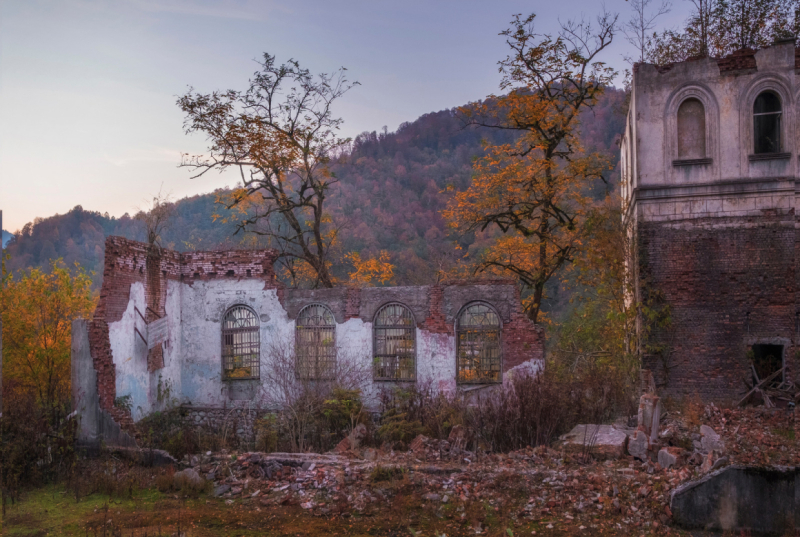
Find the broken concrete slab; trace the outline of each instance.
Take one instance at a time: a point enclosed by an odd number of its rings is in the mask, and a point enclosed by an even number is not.
[[[700,433],[702,436],[700,443],[701,443],[701,449],[705,452],[717,451],[718,452],[722,451],[724,447],[719,434],[712,428],[706,425],[701,425],[700,429]]]
[[[647,434],[651,443],[657,441],[662,410],[660,398],[654,394],[650,393],[646,393],[641,396],[637,417],[638,419],[638,428]]]
[[[638,430],[629,438],[628,445],[628,453],[638,460],[644,461],[649,460],[650,441],[648,436],[643,430]]]
[[[685,450],[679,447],[664,447],[658,451],[658,463],[662,468],[667,469],[674,466],[675,467],[682,466],[685,454]]]
[[[800,486],[797,467],[763,467],[729,466],[709,474],[698,480],[686,483],[673,490],[670,505],[674,523],[688,529],[692,528],[721,531],[746,531],[781,534],[800,526],[800,496],[796,497],[796,486]]]
[[[588,453],[600,459],[617,459],[624,455],[627,442],[627,432],[610,425],[580,424],[568,433],[560,437],[561,444],[565,451],[573,453]]]

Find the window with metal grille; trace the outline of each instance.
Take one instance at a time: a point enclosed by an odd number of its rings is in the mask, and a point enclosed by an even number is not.
[[[257,379],[260,375],[260,341],[258,316],[247,306],[234,306],[226,312],[223,322],[222,335],[222,347],[223,379]]]
[[[320,305],[309,305],[301,310],[296,321],[296,374],[298,378],[310,380],[328,379],[333,377],[336,363],[335,332],[335,320],[333,315],[327,307]]]
[[[379,380],[414,381],[416,370],[415,322],[412,313],[407,307],[396,303],[383,306],[376,315],[373,327],[374,371],[374,379]]]
[[[477,383],[500,382],[501,368],[500,324],[498,314],[488,304],[476,303],[466,307],[457,318],[457,380],[461,383]]]
[[[779,153],[781,150],[781,136],[780,138],[782,109],[779,97],[774,93],[770,91],[765,91],[758,95],[754,104],[754,154],[767,153]]]

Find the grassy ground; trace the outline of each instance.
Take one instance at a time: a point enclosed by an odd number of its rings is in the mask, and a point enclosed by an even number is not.
[[[316,516],[296,505],[267,505],[252,499],[222,500],[203,495],[193,499],[158,491],[152,488],[136,491],[129,498],[117,498],[97,493],[81,498],[79,502],[61,486],[49,486],[25,492],[20,503],[8,507],[3,525],[3,536],[61,536],[146,537],[180,535],[186,537],[227,536],[315,536],[319,535],[366,536],[450,536],[499,535],[508,536],[531,535],[683,535],[670,528],[662,527],[657,529],[625,528],[599,522],[589,526],[565,526],[563,520],[548,520],[530,521],[519,519],[497,507],[477,501],[471,503],[463,510],[453,504],[435,507],[412,495],[395,498],[391,505],[376,505],[360,513],[340,513]]]

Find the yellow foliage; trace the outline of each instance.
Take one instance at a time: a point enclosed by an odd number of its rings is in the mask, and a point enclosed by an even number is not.
[[[532,15],[526,19],[516,16],[510,29],[502,33],[511,47],[511,55],[500,63],[504,77],[501,86],[508,94],[462,108],[460,112],[470,123],[519,132],[516,142],[485,147],[485,154],[474,162],[472,182],[468,189],[453,196],[443,214],[453,231],[481,233],[492,227],[502,233],[473,258],[474,270],[513,276],[522,284],[525,311],[534,323],[538,320],[546,282],[581,249],[584,221],[591,204],[589,193],[593,183],[611,169],[610,158],[585,152],[579,141],[579,114],[582,108],[594,105],[614,73],[593,57],[610,43],[614,22],[601,17],[594,50],[586,42],[574,49],[576,42],[562,35],[555,37],[534,33]]]
[[[41,404],[50,409],[70,399],[70,370],[71,326],[74,319],[81,317],[89,319],[95,306],[95,301],[91,292],[91,276],[77,266],[71,273],[59,259],[52,264],[46,272],[36,267],[18,277],[8,276],[2,290],[3,354],[3,369],[4,381],[15,384],[19,388],[33,391]]]
[[[360,253],[356,252],[351,252],[345,255],[345,260],[352,264],[354,269],[349,275],[350,285],[361,286],[376,284],[385,284],[391,281],[393,277],[394,266],[390,261],[390,257],[387,251],[381,251],[378,257],[372,257],[362,260]]]

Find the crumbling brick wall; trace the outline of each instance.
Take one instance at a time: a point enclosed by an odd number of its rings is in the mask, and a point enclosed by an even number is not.
[[[129,412],[115,406],[116,390],[116,375],[109,336],[109,323],[119,321],[129,304],[131,285],[137,282],[143,283],[148,310],[142,313],[148,322],[165,313],[166,280],[176,280],[189,283],[198,280],[206,280],[218,278],[251,278],[263,280],[265,288],[273,289],[279,286],[273,268],[276,252],[272,250],[245,250],[180,253],[163,249],[155,253],[147,244],[112,236],[106,239],[103,278],[99,301],[89,328],[89,338],[92,357],[96,369],[100,407],[110,413],[119,424],[129,432],[133,432],[133,422]],[[148,369],[152,371],[164,366],[160,347],[156,347],[148,353]]]
[[[666,353],[644,355],[643,367],[652,371],[660,392],[665,395],[682,396],[697,395],[706,400],[735,401],[747,391],[745,381],[750,375],[750,363],[746,352],[754,343],[773,342],[783,344],[787,379],[795,379],[799,368],[792,344],[796,330],[798,299],[798,274],[796,268],[799,251],[794,211],[780,213],[768,210],[760,216],[740,218],[708,218],[674,223],[640,222],[638,234],[641,294],[651,293],[668,306],[671,322],[664,330],[654,332],[652,343],[665,347]]]

